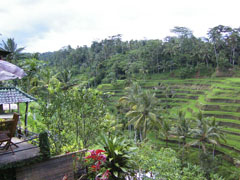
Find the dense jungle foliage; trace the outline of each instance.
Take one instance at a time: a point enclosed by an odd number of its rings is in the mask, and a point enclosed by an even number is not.
[[[176,35],[167,37],[163,40],[141,40],[121,41],[121,35],[112,36],[99,42],[93,41],[90,47],[85,46],[74,49],[69,46],[67,46],[58,51],[54,52],[44,53],[40,55],[40,59],[49,62],[50,67],[56,67],[60,72],[71,71],[72,75],[84,74],[87,76],[86,79],[90,80],[90,85],[97,85],[101,83],[111,82],[117,79],[124,79],[133,77],[136,73],[145,74],[149,74],[165,72],[171,72],[175,70],[180,70],[178,76],[185,78],[190,77],[198,72],[205,71],[205,76],[207,72],[212,73],[216,67],[226,70],[231,69],[239,65],[240,35],[240,29],[221,25],[209,29],[207,37],[198,38],[194,36],[191,30],[185,27],[176,27],[171,30],[171,32]]]

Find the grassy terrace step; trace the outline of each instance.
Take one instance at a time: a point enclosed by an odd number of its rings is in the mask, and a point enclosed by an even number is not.
[[[169,103],[167,102],[172,103],[184,103],[189,102],[187,100],[179,99],[160,99],[160,103],[161,102]]]
[[[204,116],[208,117],[212,117],[224,119],[227,119],[240,120],[240,117],[234,116],[234,115],[220,114],[216,114],[212,113],[214,114],[206,113],[204,111]]]
[[[236,103],[240,104],[240,99],[227,99],[223,97],[224,98],[218,98],[220,97],[216,98],[207,98],[206,101],[208,102],[223,103]]]
[[[236,136],[239,136],[239,138],[240,138],[240,133],[234,132],[233,131],[226,131],[226,130],[223,130],[223,131],[226,134],[236,135]],[[240,140],[240,139],[239,140]]]
[[[211,87],[211,84],[207,84],[193,83],[186,83],[182,82],[184,83],[178,82],[180,83],[175,83],[167,82],[169,83],[165,83],[169,85],[169,86],[173,86],[188,87],[193,87],[197,86],[200,87],[207,88]]]
[[[204,93],[206,92],[197,90],[193,90],[189,91],[191,90],[186,90],[174,89],[175,92],[178,93],[193,94],[195,95],[195,94],[199,95],[202,94],[206,94]]]
[[[234,133],[237,135],[238,133],[240,136],[240,129],[228,127],[223,127],[223,131]]]
[[[239,140],[240,140],[239,136],[227,134],[226,137],[226,142],[222,141],[221,144],[227,146],[231,148],[234,147],[235,150],[239,153],[240,153],[240,145]]]
[[[167,91],[170,92],[174,95],[196,95],[194,96],[199,95],[197,96],[202,95],[205,93],[203,92],[199,93],[199,92],[190,91],[186,91],[182,90],[180,91],[173,89]],[[156,93],[157,95],[164,94],[165,94],[165,90],[153,90],[152,92]]]
[[[240,86],[234,86],[234,85],[230,83],[226,83],[226,81],[224,81],[219,84],[213,84],[213,87],[219,90],[221,90],[226,91],[224,90],[230,91],[239,90],[240,88]]]
[[[178,84],[170,84],[166,83],[165,85],[166,85],[172,89],[181,89],[186,90],[184,89],[191,90],[208,90],[210,87],[210,85],[208,86],[203,85],[199,84],[200,85],[192,84],[194,85]],[[141,87],[144,87],[142,88],[149,89],[156,89],[159,88],[159,89],[163,88],[158,85],[145,85]]]
[[[227,126],[228,127],[240,129],[240,124],[235,123],[231,122],[219,121],[219,125],[223,126]]]
[[[205,98],[205,97],[202,96],[201,99],[199,95],[199,98],[198,102],[201,103],[202,107],[204,105],[215,105],[226,106],[239,107],[240,105],[239,103],[232,103],[218,102],[207,102]]]
[[[198,94],[196,95],[205,94],[205,92],[203,91],[188,89],[183,90],[185,89],[171,89],[171,91],[172,91],[176,94],[190,94],[194,95]],[[160,88],[156,89],[158,90],[154,90],[152,91],[158,94],[161,94],[166,91],[164,90],[166,89],[162,88],[158,89]]]
[[[229,128],[240,129],[240,121],[239,120],[227,119],[215,118],[216,121],[220,123],[218,124],[222,126],[225,128]]]
[[[194,100],[198,99],[198,96],[184,95],[178,94],[176,95],[177,94],[173,95],[174,96],[170,99],[180,99],[178,98],[185,99],[190,99]],[[157,98],[166,98],[166,95],[156,95]]]
[[[229,155],[235,157],[233,156],[238,157],[239,157],[240,153],[240,150],[236,148],[233,146],[228,145],[224,144],[221,144],[221,147],[224,149],[220,150],[220,151],[224,152]],[[225,151],[227,150],[223,151],[221,150],[226,149],[231,151]],[[234,154],[235,155],[232,154],[233,152]]]
[[[119,97],[119,98],[126,95],[125,93],[117,93],[110,96],[115,97]]]
[[[115,89],[111,89],[107,90],[103,89],[104,92],[119,93],[124,93],[125,92],[123,88],[122,90],[118,89],[117,90]]]
[[[157,105],[158,107],[171,108],[179,107],[183,104],[175,104],[177,103],[173,104],[167,104],[169,103],[166,104],[162,103]]]
[[[206,111],[205,113],[205,111],[202,113],[207,114],[212,114],[216,115],[214,114],[219,115],[228,115],[238,117],[236,118],[240,117],[240,113],[238,112],[230,112],[216,111]],[[231,119],[233,118],[228,118]],[[225,119],[224,117],[223,119]]]
[[[240,92],[232,91],[226,91],[228,92],[224,91],[217,91],[219,92],[214,92],[214,94],[212,95],[216,96],[220,96],[231,97],[235,96],[239,97],[240,93]]]
[[[210,104],[212,105],[207,104],[202,106],[202,110],[207,111],[215,111],[230,112],[240,112],[240,105],[233,106],[231,105],[222,105]]]
[[[166,84],[171,85],[181,85],[190,86],[195,85],[206,86],[208,87],[212,85],[212,83],[207,82],[209,81],[203,82],[202,81],[188,82],[187,80],[183,80],[175,79],[177,80],[172,81],[174,80],[169,80],[157,82],[156,81],[154,82],[150,81],[146,82],[140,82],[140,85],[144,87],[147,86],[158,85],[162,85]]]
[[[230,142],[237,141],[235,143],[237,144],[239,149],[240,149],[240,142],[239,144],[240,136],[239,135],[231,134],[226,134],[225,137],[226,135],[226,140],[227,142],[230,141],[228,142],[232,141]],[[228,144],[230,143],[225,143]]]
[[[200,85],[187,86],[173,85],[169,87],[173,88],[171,89],[185,89],[190,90],[188,89],[195,90],[209,90],[209,87],[200,86]]]
[[[224,87],[220,87],[216,86],[214,88],[224,91],[231,91],[240,90],[237,88],[232,88],[231,86],[223,88]]]
[[[159,84],[172,83],[184,83],[189,82],[185,79],[186,80],[178,79],[169,79],[165,80],[167,79],[163,80],[153,80],[149,79],[151,80],[142,80],[138,81],[141,85],[146,86],[144,85],[154,84],[161,85]]]
[[[216,150],[224,154],[234,158],[240,158],[240,154],[234,151],[229,148],[218,146],[217,145]]]

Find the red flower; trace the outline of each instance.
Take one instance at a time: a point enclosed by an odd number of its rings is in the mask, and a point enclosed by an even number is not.
[[[103,175],[102,174],[101,180],[108,180],[109,176],[111,173],[108,171],[110,170],[106,170]]]
[[[95,164],[91,166],[91,170],[93,174],[94,171],[94,173],[98,173],[99,175],[99,171],[100,171],[102,166],[106,161],[106,157],[107,159],[106,155],[100,153],[104,153],[106,151],[99,149],[96,150],[90,150],[90,155],[89,155],[85,157],[85,161],[89,161],[88,160],[93,164]],[[102,174],[102,176],[100,179],[97,175],[95,180],[108,180],[108,177],[110,173],[108,169],[103,175],[101,172],[100,174]],[[92,161],[93,159],[93,163]]]
[[[96,165],[92,165],[91,168],[94,170],[92,171],[96,171],[96,167],[97,169]]]
[[[98,149],[96,151],[97,156],[99,153],[106,152],[104,150]]]
[[[97,161],[101,160],[105,161],[106,157],[105,159],[106,156],[101,154],[101,153],[106,151],[99,149],[95,150],[97,151],[93,150],[89,151],[91,154],[86,157],[84,158],[86,159],[88,159],[99,160]]]
[[[100,169],[101,161],[98,161],[96,167],[97,171],[98,170]]]

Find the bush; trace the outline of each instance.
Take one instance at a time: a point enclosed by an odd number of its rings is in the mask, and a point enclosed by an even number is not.
[[[105,164],[106,162],[106,169],[108,169],[109,170],[111,175],[110,176],[112,180],[121,180],[125,178],[128,175],[132,173],[135,166],[134,160],[133,162],[132,160],[132,156],[134,153],[134,148],[129,144],[131,143],[126,142],[122,136],[122,138],[112,137],[101,136],[101,144],[104,148],[107,158]]]
[[[48,136],[47,132],[43,132],[39,134],[39,141],[40,141],[39,143],[40,151],[42,154],[44,158],[49,158],[50,156],[50,148]]]
[[[189,78],[193,77],[196,73],[197,71],[194,67],[190,66],[189,67],[185,67],[180,69],[179,72],[179,77],[183,79],[188,78]]]
[[[205,176],[204,172],[199,166],[190,164],[191,163],[187,163],[186,166],[182,167],[181,161],[177,158],[177,153],[173,150],[169,148],[161,148],[160,150],[156,150],[149,145],[147,144],[143,144],[138,150],[137,157],[136,155],[135,160],[137,163],[139,171],[141,174],[145,174],[149,172],[156,178],[154,179],[169,180],[190,180],[188,179],[195,180],[208,180]],[[211,177],[215,177],[211,180],[221,180],[222,178],[215,174],[211,174]],[[148,179],[150,178],[146,178],[144,179]]]
[[[100,86],[99,84],[97,88],[101,90],[103,90],[112,89],[113,87],[113,85],[111,84],[101,84]]]

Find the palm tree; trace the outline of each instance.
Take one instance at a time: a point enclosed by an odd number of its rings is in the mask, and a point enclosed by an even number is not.
[[[155,112],[157,104],[157,100],[154,94],[149,91],[143,91],[139,97],[138,96],[137,102],[130,110],[126,115],[126,116],[130,118],[129,124],[133,124],[135,129],[140,130],[138,131],[143,132],[143,138],[145,138],[147,133],[147,130],[155,124],[158,123],[157,118]]]
[[[219,140],[222,140],[226,143],[225,135],[223,129],[222,131],[222,127],[218,124],[220,123],[216,122],[215,118],[211,121],[209,121],[209,126],[213,128],[213,133],[214,131],[217,135],[218,133],[219,138],[218,141],[219,143]],[[216,146],[217,145],[213,144],[213,159],[215,155],[215,150]]]
[[[161,124],[160,128],[161,127],[160,135],[165,137],[166,147],[168,147],[168,142],[169,138],[171,135],[171,124],[169,120],[167,119],[163,119],[165,120],[162,120]]]
[[[141,95],[142,91],[142,90],[138,83],[137,82],[133,82],[133,83],[129,88],[128,86],[125,90],[127,95],[122,97],[119,99],[119,103],[123,104],[125,106],[130,109],[132,109],[133,106],[137,104],[139,96]]]
[[[120,98],[119,102],[123,104],[128,108],[126,116],[130,118],[130,120],[128,124],[133,125],[134,125],[134,129],[139,131],[141,136],[142,131],[143,133],[143,138],[145,138],[147,133],[147,131],[153,124],[158,123],[157,118],[155,112],[157,105],[157,100],[154,93],[152,93],[149,91],[143,91],[140,86],[136,83],[132,83],[134,84],[129,88],[127,88],[128,95],[121,98]]]
[[[222,45],[224,42],[223,43],[223,38],[222,33],[225,32],[229,28],[222,25],[219,25],[210,29],[209,30],[207,34],[208,34],[209,38],[213,45],[214,49],[214,51],[216,62],[217,67],[219,67],[219,57],[220,53],[219,50]]]
[[[37,91],[38,90],[38,86],[41,80],[40,73],[41,68],[43,64],[43,62],[34,58],[30,58],[32,59],[26,59],[20,63],[21,66],[27,74],[26,78],[25,76],[25,81],[21,82],[26,84],[21,84],[27,89],[25,90],[29,93],[33,93]]]
[[[232,61],[232,65],[234,66],[236,59],[236,49],[237,49],[240,38],[240,28],[237,28],[233,29],[229,27],[227,30],[228,34],[225,38],[226,38],[226,42],[229,47],[230,45],[230,50],[231,54],[230,52],[231,56],[230,61]]]
[[[177,115],[176,120],[177,121],[176,124],[175,132],[179,138],[179,139],[182,140],[183,147],[186,143],[186,139],[188,136],[190,132],[190,127],[191,123],[190,119],[189,119],[185,117],[186,113],[182,111],[179,111]]]
[[[57,79],[63,84],[63,88],[61,89],[66,90],[76,85],[77,84],[76,80],[73,79],[73,74],[71,70],[63,69],[65,70],[63,70],[57,75]]]
[[[211,144],[215,146],[220,144],[220,139],[223,139],[222,133],[220,133],[220,130],[217,125],[214,119],[212,122],[209,118],[204,119],[202,112],[199,112],[197,115],[197,128],[196,128],[191,131],[192,137],[197,139],[187,144],[188,145],[190,146],[195,145],[199,145],[199,147],[201,146],[204,153],[205,155],[207,151],[206,148],[206,143]]]
[[[182,143],[182,150],[181,161],[184,156],[185,152],[184,146],[185,148],[186,142],[186,138],[190,135],[191,125],[191,120],[188,118],[186,118],[186,113],[182,111],[179,111],[176,117],[175,118],[176,122],[176,126],[174,130],[174,133],[178,136],[179,142],[179,147]]]
[[[24,47],[20,48],[18,48],[16,42],[15,44],[14,38],[8,38],[6,42],[4,41],[2,41],[2,47],[1,45],[0,50],[4,50],[10,52],[12,52],[7,56],[7,60],[10,62],[15,61],[19,59],[22,59],[24,56],[25,55],[21,52],[25,49]]]

